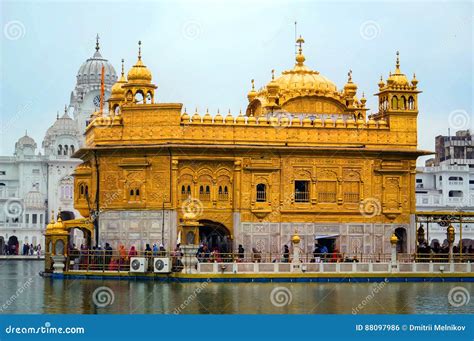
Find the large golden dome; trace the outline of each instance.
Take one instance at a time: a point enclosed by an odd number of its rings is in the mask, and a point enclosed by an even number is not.
[[[303,63],[306,59],[302,52],[302,44],[305,40],[301,37],[296,41],[299,45],[299,52],[296,56],[296,63],[293,69],[282,72],[282,75],[273,81],[278,84],[281,92],[294,92],[300,90],[304,92],[311,91],[337,92],[337,86],[332,81],[321,75],[318,71],[312,70]]]
[[[139,52],[138,59],[136,63],[130,70],[128,73],[127,78],[129,83],[151,83],[152,77],[151,71],[144,65],[141,59],[141,41],[139,41]]]
[[[296,56],[296,61],[294,67],[289,70],[283,71],[279,77],[272,76],[272,80],[264,87],[255,92],[252,82],[252,91],[248,93],[249,105],[246,112],[248,116],[256,115],[257,116],[276,110],[281,110],[290,112],[305,113],[320,112],[337,113],[342,111],[345,105],[345,101],[343,92],[338,90],[336,84],[316,71],[311,69],[303,63],[306,59],[302,51],[302,46],[304,40],[301,36],[296,42],[299,46],[299,50]]]

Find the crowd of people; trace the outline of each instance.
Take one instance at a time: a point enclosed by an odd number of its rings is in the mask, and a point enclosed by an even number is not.
[[[143,256],[150,259],[153,257],[166,257],[168,254],[163,244],[150,246],[150,244],[145,244],[145,251],[139,252],[133,244],[128,251],[123,244],[119,245],[118,250],[114,250],[109,243],[105,243],[104,248],[100,245],[91,247],[93,249],[89,249],[86,244],[81,244],[79,250],[74,243],[69,249],[69,256],[73,270],[104,270],[111,271],[128,270],[131,257]],[[182,267],[180,245],[178,244],[174,252],[171,254],[173,263],[172,266],[176,268]],[[148,262],[151,269],[153,262]]]
[[[4,247],[3,254],[12,256],[16,255],[29,256],[36,256],[40,257],[42,254],[41,244],[36,245],[25,243],[23,245],[21,251],[18,242],[17,244],[13,244],[9,245],[7,243]]]

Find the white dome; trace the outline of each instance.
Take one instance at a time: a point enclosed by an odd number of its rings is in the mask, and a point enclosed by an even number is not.
[[[30,147],[34,149],[38,146],[37,145],[33,138],[32,138],[25,133],[25,136],[21,137],[16,143],[15,145],[15,149],[27,147]]]
[[[67,135],[71,135],[75,136],[79,135],[78,128],[77,130],[77,125],[73,119],[65,112],[63,116],[57,119],[51,127],[47,130],[46,134],[45,139],[51,136]]]
[[[101,84],[101,78],[102,66],[104,66],[104,83],[109,86],[112,86],[117,80],[117,75],[115,70],[113,66],[108,61],[102,57],[99,51],[99,46],[97,46],[94,54],[92,58],[87,59],[81,66],[77,74],[77,85],[90,84]]]
[[[45,207],[45,203],[42,195],[39,191],[35,191],[33,190],[29,192],[28,192],[25,197],[25,207],[28,209],[44,209]]]

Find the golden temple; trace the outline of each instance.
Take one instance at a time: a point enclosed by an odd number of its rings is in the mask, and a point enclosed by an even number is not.
[[[303,40],[300,36],[294,67],[276,76],[274,71],[268,84],[256,90],[253,79],[246,110],[235,116],[231,113],[187,113],[181,103],[156,103],[152,72],[144,65],[140,47],[137,61],[126,76],[122,66],[122,77],[113,87],[108,103],[108,112],[95,112],[86,130],[86,146],[75,154],[84,161],[75,171],[75,208],[91,222],[89,232],[95,231],[101,243],[109,242],[115,249],[122,243],[143,249],[145,243],[163,243],[167,249],[173,249],[180,237],[184,219],[190,215],[200,223],[195,225],[196,240],[228,251],[235,250],[240,243],[247,249],[255,248],[261,252],[281,252],[282,245],[290,243],[294,230],[298,231],[302,249],[311,253],[316,238],[331,240],[332,246],[341,252],[390,253],[390,237],[396,232],[400,243],[399,252],[412,252],[415,245],[415,169],[417,157],[426,153],[417,149],[418,82],[414,75],[410,82],[401,71],[398,53],[394,72],[378,83],[378,112],[369,116],[365,96],[357,97],[357,85],[353,82],[351,70],[342,90],[317,71],[310,69],[303,54]]]

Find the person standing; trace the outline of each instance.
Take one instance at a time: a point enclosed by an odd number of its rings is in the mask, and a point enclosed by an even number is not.
[[[284,247],[283,258],[285,263],[288,263],[289,261],[290,252],[288,247],[285,243]]]

